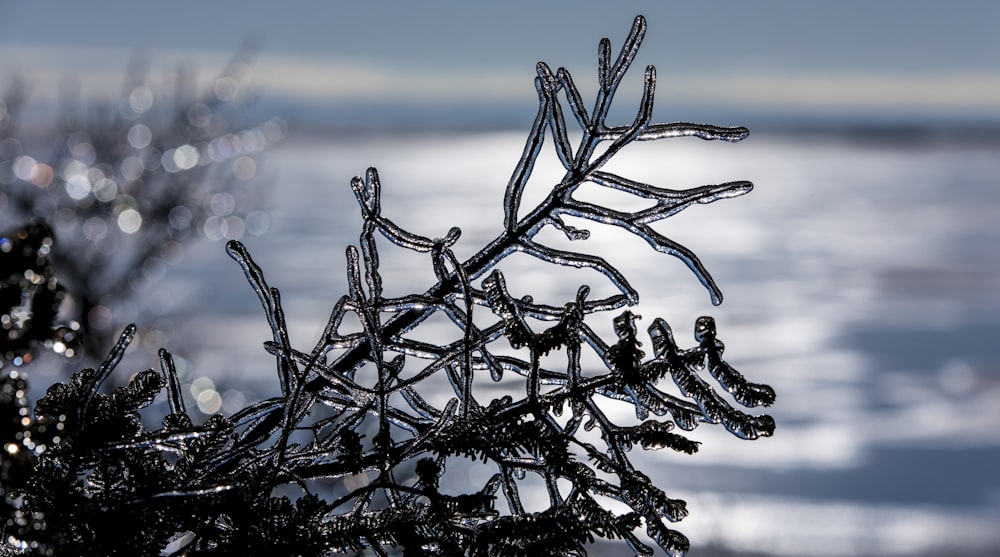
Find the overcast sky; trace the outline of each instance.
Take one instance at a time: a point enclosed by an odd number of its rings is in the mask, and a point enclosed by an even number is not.
[[[638,63],[658,66],[658,105],[799,114],[894,114],[906,117],[979,115],[1000,120],[1000,1],[844,0],[833,2],[785,1],[756,2],[723,0],[695,2],[582,0],[569,3],[508,0],[504,2],[388,1],[354,2],[308,1],[261,4],[235,0],[148,2],[114,0],[101,2],[0,0],[0,91],[16,73],[27,79],[34,98],[53,97],[68,77],[78,81],[84,96],[117,95],[128,59],[137,53],[148,57],[156,68],[173,68],[179,61],[196,65],[206,79],[221,68],[248,38],[260,42],[254,77],[272,102],[313,106],[367,104],[523,106],[534,103],[534,64],[539,60],[569,68],[583,87],[594,82],[596,41],[607,35],[617,50],[635,14],[646,15],[650,28]]]

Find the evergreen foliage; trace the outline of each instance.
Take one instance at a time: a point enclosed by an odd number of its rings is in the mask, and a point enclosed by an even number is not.
[[[506,192],[504,231],[469,259],[460,262],[452,249],[461,235],[457,228],[436,239],[405,230],[381,212],[381,184],[375,168],[350,182],[364,219],[358,245],[346,248],[348,291],[334,306],[325,331],[311,349],[294,348],[279,295],[240,241],[226,245],[260,300],[274,337],[264,347],[274,358],[281,395],[254,403],[231,416],[216,415],[196,425],[187,412],[171,353],[160,350],[160,371],[144,370],[110,393],[101,389],[137,331],[130,325],[100,367],[77,372],[68,382],[53,385],[35,407],[34,419],[18,420],[16,436],[5,434],[3,458],[24,460],[16,478],[3,477],[11,515],[2,532],[10,554],[99,555],[320,555],[366,551],[376,555],[583,555],[594,539],[621,540],[637,555],[655,554],[640,532],[669,555],[683,555],[689,540],[670,525],[687,516],[686,504],[663,491],[628,458],[633,446],[694,454],[700,445],[685,434],[701,424],[718,424],[744,440],[772,435],[774,420],[738,409],[770,405],[776,396],[770,387],[750,382],[723,359],[723,347],[710,316],[697,319],[694,347],[681,348],[666,321],[656,318],[646,330],[652,354],[645,353],[637,315],[624,308],[636,304],[638,295],[624,275],[602,257],[550,247],[536,237],[548,225],[581,242],[590,232],[568,225],[565,216],[621,227],[686,264],[719,303],[721,292],[694,253],[652,229],[651,224],[690,206],[747,193],[752,184],[742,181],[672,191],[606,172],[605,164],[631,142],[689,136],[738,142],[747,129],[651,121],[656,71],[646,68],[642,101],[633,123],[612,126],[605,121],[614,96],[642,41],[647,23],[638,16],[616,59],[606,38],[600,42],[597,100],[589,113],[568,71],[537,65],[539,111]],[[533,254],[542,264],[594,269],[618,290],[614,295],[593,299],[586,285],[560,308],[511,293],[498,264],[514,252]],[[428,255],[438,281],[424,292],[387,297],[379,264],[386,243]],[[566,173],[536,207],[525,210],[520,203],[548,133]],[[627,213],[577,199],[573,194],[587,182],[653,201],[649,209]],[[435,313],[454,325],[454,339],[431,342],[413,335]],[[144,428],[140,413],[163,390],[170,410],[157,429]],[[482,483],[457,490],[448,476],[473,465],[490,471]],[[523,390],[499,395],[492,385],[514,374]],[[602,339],[591,325],[601,319],[612,321],[615,339]],[[608,410],[607,399],[631,405],[635,419]],[[565,113],[581,128],[581,143],[571,146]],[[452,391],[445,397],[427,385],[443,376]],[[5,403],[25,406],[6,395],[20,378],[10,373],[4,387]],[[592,351],[604,369],[584,365],[584,351]]]

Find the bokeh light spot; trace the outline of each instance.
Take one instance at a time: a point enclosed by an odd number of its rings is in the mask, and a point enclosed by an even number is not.
[[[194,103],[188,110],[187,115],[189,123],[193,126],[201,128],[209,125],[211,121],[212,113],[211,109],[203,103]]]
[[[83,224],[82,230],[85,237],[92,242],[97,242],[104,239],[108,231],[108,227],[103,217],[97,216],[88,218]]]
[[[55,176],[55,174],[52,168],[49,164],[40,163],[35,165],[30,174],[30,181],[36,186],[43,188],[47,188],[52,182]]]
[[[214,85],[213,90],[217,98],[226,102],[234,100],[238,94],[239,88],[239,84],[232,77],[224,77],[217,80]]]
[[[236,202],[232,195],[227,192],[220,192],[213,195],[210,199],[209,206],[213,214],[220,217],[225,217],[232,213],[235,208]]]
[[[234,175],[241,180],[247,181],[253,179],[257,170],[256,163],[253,158],[246,156],[241,156],[234,161],[233,166]]]
[[[207,218],[203,226],[203,232],[206,237],[211,240],[220,240],[226,237],[228,226],[225,220],[217,215]]]
[[[37,164],[35,159],[26,155],[22,155],[17,157],[14,161],[12,169],[17,178],[24,181],[29,181],[36,165]]]
[[[145,166],[141,159],[135,156],[129,156],[122,161],[120,168],[121,175],[127,180],[135,180],[141,178],[145,170]]]
[[[193,380],[190,386],[190,391],[195,400],[200,411],[206,414],[213,414],[219,411],[222,405],[222,398],[215,388],[214,382],[210,379],[206,377],[200,377]]]
[[[222,161],[233,157],[242,152],[242,146],[239,137],[233,134],[228,134],[212,140],[209,144],[208,153],[215,161]]]
[[[83,174],[75,174],[68,179],[65,183],[65,189],[67,194],[73,199],[78,201],[83,199],[89,195],[92,190],[90,180]]]
[[[143,149],[149,145],[152,139],[152,133],[149,127],[142,124],[136,124],[130,128],[127,137],[129,144],[136,149]]]
[[[199,377],[192,380],[189,390],[192,396],[197,398],[202,392],[209,390],[215,390],[214,382],[209,377]]]
[[[96,159],[96,151],[93,145],[87,139],[76,143],[72,146],[71,151],[73,158],[87,165],[93,164]]]
[[[137,232],[141,228],[142,222],[142,218],[138,211],[134,209],[125,209],[118,215],[117,222],[120,229],[124,232],[130,234]]]
[[[268,142],[270,143],[274,143],[284,138],[287,132],[287,125],[283,118],[272,118],[265,123],[263,127],[263,131]]]
[[[171,210],[168,216],[168,219],[170,226],[178,230],[185,230],[191,226],[192,219],[193,217],[191,211],[186,206],[178,205]]]
[[[270,226],[270,218],[264,211],[253,211],[246,216],[245,223],[246,232],[255,236],[259,236],[265,234],[268,230]]]
[[[102,202],[110,202],[116,198],[118,191],[117,185],[114,180],[107,178],[103,178],[94,184],[92,192],[95,198]]]
[[[129,106],[133,112],[138,115],[147,111],[152,107],[154,99],[154,95],[153,91],[149,86],[141,85],[136,87],[130,92],[128,100]]]
[[[199,152],[194,146],[186,144],[173,150],[172,157],[174,165],[179,170],[187,170],[192,168],[198,164],[199,160]]]
[[[245,225],[243,219],[235,215],[231,215],[225,219],[226,230],[225,233],[226,238],[231,239],[238,240],[242,238],[245,232]]]
[[[222,405],[222,401],[221,397],[217,391],[211,390],[213,391],[204,391],[197,397],[196,401],[200,411],[206,414],[214,414],[219,411]]]

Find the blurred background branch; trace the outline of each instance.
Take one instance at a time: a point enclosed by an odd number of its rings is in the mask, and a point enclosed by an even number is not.
[[[148,296],[141,304],[134,295],[163,277],[167,267],[183,258],[185,244],[197,238],[238,239],[249,233],[258,234],[267,228],[268,215],[260,210],[265,193],[254,185],[258,154],[285,136],[285,121],[275,117],[249,126],[244,121],[245,109],[254,103],[257,93],[252,83],[251,47],[243,47],[205,91],[197,91],[193,68],[183,66],[159,84],[151,80],[144,59],[135,57],[126,72],[118,102],[81,101],[69,86],[64,88],[57,119],[47,124],[21,122],[20,116],[30,99],[27,81],[14,78],[0,101],[0,222],[14,233],[17,225],[35,219],[48,223],[47,248],[66,292],[57,311],[82,342],[57,346],[66,357],[102,355],[124,323],[137,320],[169,328],[169,322],[159,318],[170,311],[173,301],[167,296]],[[0,349],[5,361],[18,363],[15,344]],[[164,334],[154,326],[147,334]]]

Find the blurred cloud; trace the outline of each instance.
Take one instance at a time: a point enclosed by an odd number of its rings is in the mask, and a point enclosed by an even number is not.
[[[984,110],[1000,116],[1000,74],[970,73],[939,73],[882,75],[866,73],[818,74],[748,74],[697,76],[682,80],[672,79],[668,87],[682,100],[700,99],[704,102],[734,103],[770,107],[789,106],[799,108],[827,110],[832,109],[874,109],[883,108],[951,111]]]
[[[262,80],[269,93],[295,98],[333,102],[344,100],[378,100],[394,102],[438,103],[457,101],[515,101],[534,98],[534,89],[524,86],[532,80],[531,67],[525,71],[497,71],[484,68],[442,69],[431,71],[400,70],[392,67],[363,64],[346,60],[330,60],[284,59],[280,57],[263,57],[261,63]]]
[[[206,84],[249,36],[262,41],[255,82],[265,87],[265,100],[283,104],[307,103],[311,107],[349,103],[408,105],[534,105],[534,65],[539,59],[571,69],[582,88],[593,88],[596,40],[607,35],[617,49],[634,15],[645,14],[651,26],[637,65],[657,65],[661,102],[712,109],[763,110],[777,114],[880,113],[887,110],[906,116],[1000,116],[1000,59],[994,55],[993,34],[1000,21],[1000,4],[971,0],[945,4],[920,0],[905,1],[814,3],[713,1],[689,4],[582,0],[578,2],[470,4],[437,0],[414,5],[397,1],[357,4],[307,2],[293,6],[249,6],[226,0],[196,7],[170,4],[150,5],[139,10],[119,0],[110,0],[102,11],[64,1],[44,6],[0,1],[0,91],[14,75],[24,76],[36,100],[56,99],[67,80],[79,82],[81,96],[112,98],[120,92],[122,74],[131,56],[145,53],[157,76],[183,62],[196,69]],[[636,76],[624,93],[637,94],[640,79]]]
[[[845,71],[834,73],[789,72],[784,70],[670,72],[668,60],[662,60],[658,88],[660,101],[676,104],[718,105],[767,109],[791,109],[810,112],[891,110],[966,115],[976,112],[986,116],[1000,116],[1000,73],[981,71],[939,71],[888,73]],[[349,59],[264,54],[256,60],[254,81],[273,100],[333,103],[358,101],[414,104],[477,103],[534,104],[535,94],[531,84],[535,68],[493,68],[488,66],[404,68],[386,62]],[[55,100],[68,82],[79,85],[79,93],[86,98],[111,99],[120,95],[124,70],[135,53],[125,49],[108,47],[21,46],[5,48],[7,56],[0,60],[0,88],[14,75],[24,76],[34,99],[42,101]],[[203,85],[208,84],[231,58],[233,52],[165,50],[144,56],[153,64],[153,76],[170,75],[178,66],[186,65],[196,70]],[[592,68],[576,69],[581,88],[593,87]],[[635,78],[624,86],[625,94],[636,94],[640,83]]]

